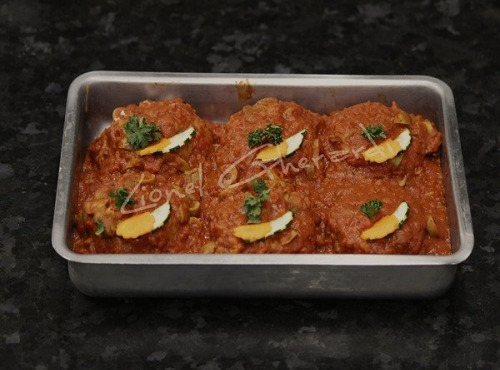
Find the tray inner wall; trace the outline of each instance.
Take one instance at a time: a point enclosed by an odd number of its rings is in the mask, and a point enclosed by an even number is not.
[[[250,77],[249,83],[253,93],[251,99],[242,100],[238,92],[236,79],[230,83],[189,83],[172,81],[153,83],[147,82],[92,80],[82,87],[78,95],[81,100],[81,110],[77,118],[77,137],[76,160],[74,176],[75,184],[80,170],[84,151],[90,142],[97,137],[110,124],[112,111],[117,107],[135,104],[147,99],[154,100],[171,99],[180,97],[193,106],[202,118],[220,123],[227,121],[229,117],[247,105],[266,97],[275,97],[281,100],[294,101],[308,109],[322,114],[366,101],[373,101],[389,104],[395,100],[402,108],[412,113],[418,113],[434,121],[442,133],[446,128],[443,115],[443,97],[439,91],[425,84],[419,83],[393,86],[386,84],[378,86],[371,84],[364,86],[355,85],[315,86],[304,86],[299,83],[285,85],[254,83]],[[443,142],[442,161],[450,226],[450,230],[458,230],[459,223],[451,181],[447,142]],[[460,245],[460,234],[451,232],[452,251],[456,252]]]

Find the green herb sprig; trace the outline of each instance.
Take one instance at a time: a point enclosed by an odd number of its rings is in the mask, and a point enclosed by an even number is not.
[[[383,205],[384,204],[380,201],[376,199],[373,199],[368,202],[365,203],[360,206],[360,210],[370,219],[371,219],[379,212]]]
[[[145,148],[152,142],[159,141],[162,137],[161,131],[159,127],[152,123],[148,123],[145,118],[134,115],[129,118],[125,125],[125,129],[127,142],[132,148],[136,150]]]
[[[246,215],[248,219],[247,223],[259,223],[261,220],[262,202],[269,200],[270,190],[262,179],[254,179],[251,184],[254,191],[257,195],[257,197],[250,194],[246,194],[245,202],[243,206],[243,210]]]
[[[103,220],[99,220],[96,222],[97,226],[97,230],[95,231],[95,235],[99,236],[103,233],[105,232],[105,227],[103,222],[101,221]]]
[[[386,135],[381,124],[380,124],[376,126],[367,126],[363,128],[362,136],[371,141],[376,140],[374,139],[386,138]]]
[[[107,194],[113,198],[114,198],[115,204],[117,208],[121,208],[128,205],[133,205],[135,201],[133,197],[130,197],[130,196],[129,192],[123,187],[116,190],[112,190]]]
[[[280,144],[283,140],[283,130],[281,126],[272,124],[268,124],[264,130],[260,129],[253,131],[248,134],[248,144],[250,148],[257,147],[264,144],[269,143],[275,145]]]

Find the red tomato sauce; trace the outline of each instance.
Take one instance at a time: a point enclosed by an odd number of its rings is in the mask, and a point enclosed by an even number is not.
[[[368,102],[323,115],[310,111],[293,102],[284,102],[268,97],[232,115],[224,125],[216,124],[199,117],[191,106],[180,99],[156,102],[148,101],[115,109],[111,125],[89,145],[78,181],[73,217],[72,248],[77,253],[353,253],[389,254],[433,254],[442,255],[451,253],[449,229],[439,153],[441,135],[433,124],[422,116],[406,113],[394,103],[390,106]],[[134,114],[156,125],[164,138],[170,138],[192,126],[197,133],[190,141],[173,152],[140,156],[128,143],[125,125]],[[234,235],[234,228],[246,224],[250,220],[242,207],[249,196],[257,196],[250,181],[254,178],[262,179],[269,190],[267,199],[261,203],[260,223],[270,222],[289,210],[293,212],[293,222],[282,231],[253,242],[246,242]],[[261,148],[249,148],[248,134],[256,130],[264,130],[268,124],[281,126],[284,140],[303,130],[307,130],[299,149],[288,157],[264,163],[255,159]],[[396,158],[380,163],[367,162],[361,153],[375,144],[362,135],[364,127],[381,125],[386,137],[374,140],[377,145],[387,138],[395,138],[405,129],[411,130],[411,145]],[[126,239],[116,235],[117,226],[129,217],[152,210],[168,201],[171,207],[171,213],[165,224],[138,237]],[[408,202],[410,210],[408,217],[397,230],[378,240],[363,240],[361,233],[395,210],[402,201]],[[124,188],[134,203],[119,208],[110,193]],[[383,204],[372,219],[360,210],[361,205],[374,199]]]

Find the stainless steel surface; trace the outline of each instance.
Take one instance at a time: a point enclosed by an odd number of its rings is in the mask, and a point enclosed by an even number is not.
[[[366,76],[310,75],[196,74],[117,72],[91,72],[78,77],[71,85],[68,95],[52,235],[52,243],[55,250],[68,261],[70,276],[76,287],[88,295],[138,296],[155,295],[213,296],[228,295],[269,296],[420,297],[435,296],[444,292],[452,283],[457,265],[468,257],[473,247],[473,233],[453,96],[449,87],[440,80],[423,76]],[[292,100],[311,110],[322,113],[369,100],[389,103],[395,100],[405,110],[423,115],[435,121],[443,136],[442,160],[453,254],[446,256],[367,255],[171,255],[162,254],[84,255],[73,253],[69,246],[71,207],[74,183],[80,170],[85,148],[111,121],[111,113],[115,107],[136,103],[146,99],[156,100],[181,97],[195,108],[201,117],[222,123],[233,113],[262,98],[271,96],[284,100]],[[252,99],[241,101],[235,84],[246,80],[253,89]]]

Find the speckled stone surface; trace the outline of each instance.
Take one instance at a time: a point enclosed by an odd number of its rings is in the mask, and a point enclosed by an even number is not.
[[[0,367],[4,369],[38,369],[155,368],[216,369],[445,368],[499,369],[500,361],[499,128],[500,106],[500,6],[498,1],[464,1],[450,0],[411,2],[387,1],[286,2],[282,1],[186,2],[171,0],[135,2],[101,1],[11,1],[0,2]],[[69,280],[65,261],[52,250],[50,237],[67,87],[76,76],[91,70],[171,71],[186,72],[244,72],[344,74],[426,74],[442,79],[452,87],[456,101],[476,239],[474,253],[459,269],[452,289],[439,299],[415,301],[366,300],[182,299],[91,299],[78,292]]]

